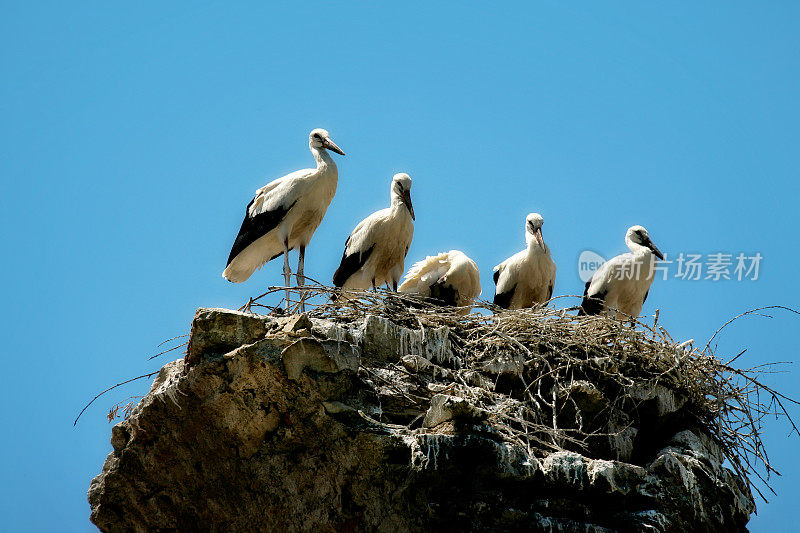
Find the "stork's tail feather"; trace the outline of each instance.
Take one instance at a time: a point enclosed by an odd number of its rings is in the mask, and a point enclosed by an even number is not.
[[[229,266],[222,272],[222,277],[228,281],[233,283],[237,283],[240,281],[232,279],[233,274],[232,273]]]
[[[247,280],[251,276],[255,269],[248,269],[236,268],[236,262],[233,262],[226,267],[222,274],[222,277],[231,282],[236,283],[241,283]]]

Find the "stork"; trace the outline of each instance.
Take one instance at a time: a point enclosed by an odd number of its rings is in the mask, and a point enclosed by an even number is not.
[[[385,283],[390,284],[395,291],[404,271],[404,261],[413,237],[415,217],[410,195],[411,179],[407,173],[397,173],[392,180],[390,190],[390,207],[375,212],[359,223],[347,239],[341,262],[333,277],[333,282],[336,287],[366,289],[370,287],[375,288]]]
[[[651,240],[648,233],[644,227],[637,225],[627,229],[625,241],[631,252],[619,255],[601,265],[585,285],[584,297],[578,315],[595,315],[605,312],[614,316],[621,312],[627,318],[635,319],[640,313],[654,278],[656,258],[664,260],[663,255]]]
[[[223,276],[227,280],[237,283],[246,281],[256,269],[260,269],[265,263],[284,254],[283,272],[286,286],[286,309],[289,309],[289,291],[291,271],[289,264],[288,251],[299,248],[297,278],[299,287],[304,285],[304,261],[305,251],[315,231],[321,222],[335,194],[338,180],[338,169],[328,150],[344,155],[343,151],[332,141],[327,130],[314,128],[309,135],[309,148],[317,164],[316,169],[303,169],[277,179],[257,190],[254,197],[247,206],[241,227],[232,247]],[[301,291],[300,308],[304,312],[304,303]]]
[[[400,293],[415,294],[427,298],[438,304],[459,307],[459,313],[464,315],[468,314],[475,299],[480,295],[481,291],[478,267],[475,262],[462,252],[458,250],[452,250],[435,256],[429,256],[413,265],[407,274],[405,279],[398,289]]]
[[[495,267],[493,279],[496,286],[494,301],[496,305],[508,309],[520,309],[547,302],[552,296],[555,281],[556,265],[551,257],[549,248],[544,242],[542,234],[543,218],[537,213],[532,213],[526,216],[525,229],[525,234],[527,249],[520,251]]]

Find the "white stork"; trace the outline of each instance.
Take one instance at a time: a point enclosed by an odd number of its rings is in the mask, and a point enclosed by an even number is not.
[[[434,303],[462,308],[458,312],[464,315],[468,314],[475,299],[480,295],[481,291],[478,267],[475,262],[462,252],[458,250],[453,250],[434,256],[429,256],[413,265],[407,274],[405,279],[398,289],[400,293],[416,294],[425,298],[430,298]]]
[[[638,318],[654,278],[656,258],[664,260],[663,255],[651,240],[645,228],[637,225],[627,229],[625,240],[631,252],[619,255],[604,263],[592,276],[585,286],[584,297],[578,315],[596,315],[606,311],[615,316],[619,312],[633,318]]]
[[[245,281],[258,269],[267,262],[283,254],[284,258],[283,270],[286,286],[286,307],[288,311],[289,301],[290,271],[288,251],[299,248],[299,258],[297,274],[298,285],[304,285],[304,261],[305,249],[323,218],[335,194],[338,180],[338,169],[328,150],[344,155],[343,151],[332,141],[327,130],[315,129],[309,134],[309,146],[317,165],[316,169],[303,169],[277,179],[257,190],[254,197],[247,206],[243,222],[231,250],[223,276],[227,280],[238,283]],[[301,311],[305,307],[301,296]]]
[[[496,286],[494,301],[496,305],[508,309],[520,309],[547,302],[552,296],[555,281],[556,265],[551,257],[549,248],[544,242],[542,234],[543,218],[537,213],[531,213],[526,217],[525,228],[525,234],[527,249],[519,252],[495,267],[493,279]]]
[[[412,240],[414,228],[413,222],[415,218],[410,194],[411,180],[408,174],[398,173],[392,179],[390,191],[390,207],[375,212],[359,223],[347,239],[341,262],[333,277],[335,287],[365,289],[371,287],[375,288],[385,283],[390,284],[395,291],[404,271],[404,261]]]

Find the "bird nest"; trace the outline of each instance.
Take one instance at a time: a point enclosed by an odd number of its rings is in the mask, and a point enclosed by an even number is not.
[[[360,323],[369,315],[382,317],[401,327],[425,331],[445,327],[454,358],[423,368],[389,363],[389,372],[363,367],[365,378],[388,386],[423,414],[433,396],[441,393],[465,399],[482,417],[495,435],[540,457],[558,450],[575,451],[591,457],[615,459],[627,438],[633,451],[624,458],[634,463],[653,457],[668,436],[684,429],[698,430],[710,436],[737,475],[764,498],[764,494],[753,483],[757,478],[769,490],[769,477],[777,472],[771,464],[761,436],[766,416],[782,416],[799,436],[798,430],[785,406],[798,403],[763,383],[763,375],[775,370],[776,363],[745,369],[732,366],[741,353],[725,362],[715,354],[712,344],[724,325],[702,349],[689,342],[676,342],[658,322],[658,313],[651,322],[633,319],[624,322],[602,317],[579,317],[553,305],[509,312],[486,302],[478,302],[466,316],[454,308],[441,307],[403,294],[381,291],[351,291],[348,298],[329,298],[341,291],[317,284],[305,287],[308,315],[344,324]],[[259,303],[265,295],[282,290],[276,287],[245,305],[249,309],[268,308]],[[419,420],[410,420],[409,427],[419,426]],[[763,308],[739,316],[761,312]]]

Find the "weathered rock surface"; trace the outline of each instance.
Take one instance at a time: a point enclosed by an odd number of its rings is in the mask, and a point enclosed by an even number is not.
[[[485,421],[486,413],[444,389],[427,402],[416,402],[414,384],[388,379],[395,370],[435,372],[442,360],[456,365],[445,330],[414,332],[374,316],[348,327],[306,317],[269,318],[215,309],[200,309],[194,320],[186,359],[164,365],[148,393],[128,419],[112,427],[112,451],[90,487],[91,520],[103,531],[428,531],[433,530],[598,532],[617,531],[742,531],[755,507],[751,495],[736,476],[722,466],[722,456],[709,437],[698,430],[684,429],[671,435],[648,454],[627,453],[637,464],[612,459],[590,458],[571,452],[558,452],[542,458],[530,457],[523,448],[504,442]],[[642,402],[651,402],[654,415],[668,417],[682,402],[667,390],[641,391]],[[574,393],[581,410],[600,410],[603,399],[589,383],[576,383]],[[636,427],[633,432],[621,446],[634,446]]]

